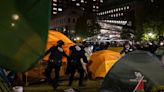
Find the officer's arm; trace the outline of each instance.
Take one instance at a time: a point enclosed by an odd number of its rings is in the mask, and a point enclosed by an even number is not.
[[[63,56],[68,57],[68,56],[63,50]]]
[[[72,64],[71,63],[71,61],[72,57],[70,56],[67,57],[68,65]]]
[[[44,56],[45,56],[50,53],[52,47],[50,48],[45,52]]]
[[[83,61],[86,63],[88,63],[87,57],[86,57],[84,53],[83,52],[82,57]]]
[[[58,46],[58,50],[61,54],[62,53],[63,56],[68,57],[66,53],[64,52],[63,48],[59,47]]]

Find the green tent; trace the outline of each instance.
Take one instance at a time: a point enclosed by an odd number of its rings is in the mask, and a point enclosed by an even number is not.
[[[164,55],[164,46],[162,46],[158,48],[155,52],[156,55],[160,56]]]
[[[110,70],[106,76],[103,83],[101,87],[101,92],[135,92],[132,90],[134,90],[137,84],[138,83],[137,78],[141,76],[141,77],[144,76],[145,86],[144,87],[145,92],[151,92],[151,89],[154,87],[164,85],[164,70],[162,67],[161,63],[157,57],[152,54],[148,52],[142,51],[137,51],[129,53],[119,60]]]
[[[0,77],[0,92],[11,92],[11,90],[8,86],[7,84],[1,76]]]
[[[0,12],[1,10],[0,19],[0,67],[3,68],[8,69],[13,71],[20,72],[25,71],[34,65],[43,54],[45,49],[47,39],[48,29],[50,17],[50,9],[51,3],[50,5],[51,0],[0,0]]]

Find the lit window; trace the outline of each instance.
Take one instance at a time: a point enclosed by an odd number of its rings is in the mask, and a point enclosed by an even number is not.
[[[104,12],[102,12],[102,15],[104,15]]]
[[[53,0],[53,2],[57,2],[57,0]]]
[[[113,10],[111,10],[111,13],[113,13]]]
[[[127,9],[130,9],[129,5],[128,7],[127,5]]]
[[[121,17],[122,16],[125,14],[121,13]]]
[[[104,11],[104,14],[106,14],[106,11]]]
[[[118,7],[116,10],[117,13],[118,9]]]
[[[117,9],[115,9],[115,12],[117,12]]]
[[[78,3],[76,3],[76,6],[80,6],[80,4]]]
[[[53,6],[57,6],[57,4],[55,3],[53,3]]]
[[[62,11],[62,8],[58,8],[58,11]]]
[[[93,6],[93,8],[96,8],[96,6]]]
[[[119,11],[121,11],[121,8],[119,8]]]
[[[113,17],[113,15],[110,16]]]
[[[57,14],[57,12],[53,12],[53,14]]]
[[[99,9],[99,6],[96,6],[96,9]]]
[[[103,3],[103,0],[100,0],[101,3]]]
[[[84,0],[81,0],[82,3],[84,3]]]
[[[116,14],[116,17],[118,17],[118,14]]]
[[[57,10],[57,8],[53,8],[53,10]]]
[[[95,1],[97,0],[92,0]]]
[[[124,10],[122,7],[121,10]]]
[[[108,12],[110,13],[112,11],[109,10]]]
[[[73,0],[71,1],[75,1],[77,0]]]
[[[124,10],[126,10],[126,6],[125,5]]]

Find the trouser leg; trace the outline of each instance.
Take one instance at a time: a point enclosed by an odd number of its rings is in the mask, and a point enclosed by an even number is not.
[[[71,74],[69,78],[69,86],[73,85],[72,84],[73,78],[75,73],[75,69],[71,71]]]
[[[48,62],[48,64],[45,70],[45,75],[48,82],[51,82],[52,81],[51,76],[51,74],[53,67],[50,62],[49,64]]]
[[[53,86],[57,87],[58,83],[60,70],[60,66],[56,67],[55,68],[55,77],[53,81]]]
[[[80,75],[79,82],[79,86],[83,85],[84,72],[84,69],[82,67],[78,67],[78,71]]]

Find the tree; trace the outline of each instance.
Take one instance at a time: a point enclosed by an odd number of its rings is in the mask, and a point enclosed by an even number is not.
[[[134,34],[133,30],[132,30],[128,28],[123,28],[122,32],[121,33],[121,38],[124,39],[132,40],[134,38]]]
[[[147,4],[145,14],[145,19],[143,25],[143,29],[144,33],[152,32],[153,33],[157,34],[156,40],[159,39],[163,38],[164,34],[164,7],[163,5],[164,1],[162,0],[158,0]]]
[[[75,34],[83,38],[89,37],[95,35],[100,32],[100,26],[97,22],[96,17],[94,15],[90,15],[90,16],[83,14],[85,15],[80,16],[78,20],[77,21],[77,22],[75,26],[75,32],[76,30]]]

